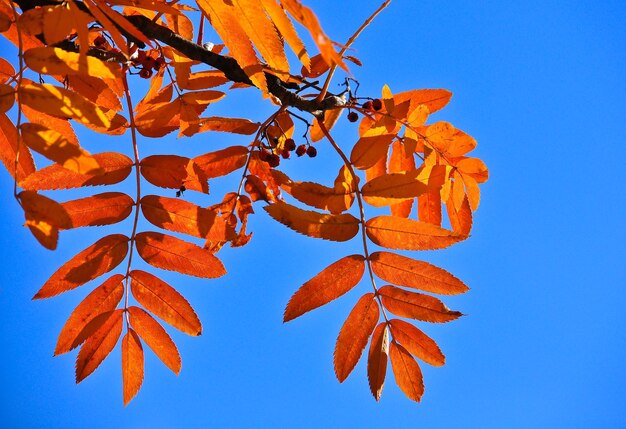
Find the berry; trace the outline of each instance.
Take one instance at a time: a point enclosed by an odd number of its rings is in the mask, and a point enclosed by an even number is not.
[[[284,147],[286,151],[292,151],[296,149],[296,145],[295,141],[291,138],[287,138],[284,143]]]
[[[303,145],[298,146],[296,150],[296,155],[299,157],[303,156],[307,151],[307,149],[306,145],[302,144]]]
[[[378,111],[382,109],[383,105],[382,101],[380,99],[376,99],[372,101],[372,106],[374,110]]]
[[[316,156],[317,155],[317,151],[315,147],[311,146],[310,145],[306,151],[307,155],[312,158]]]
[[[133,61],[138,64],[140,64],[144,62],[147,56],[145,51],[138,50],[137,53],[136,57]]]
[[[289,159],[290,157],[290,152],[286,150],[284,150],[281,154],[282,158],[285,159]]]
[[[280,164],[280,157],[276,154],[270,154],[269,157],[268,162],[269,166],[273,168],[276,167]]]
[[[272,155],[266,150],[264,149],[259,152],[259,158],[260,160],[265,162],[269,162],[270,155]]]
[[[160,69],[165,63],[165,58],[163,57],[158,57],[155,61],[155,69]]]
[[[145,57],[141,63],[142,67],[146,69],[151,70],[158,67],[154,67],[156,66],[156,62],[154,58],[147,56],[149,57]]]
[[[347,117],[350,122],[356,122],[358,119],[358,114],[355,112],[350,112]]]
[[[106,40],[101,34],[94,39],[94,42],[93,42],[96,47],[100,47],[105,44],[106,44]]]
[[[368,110],[372,110],[373,108],[373,102],[370,100],[369,100],[364,103],[363,102],[362,108]]]
[[[152,76],[152,70],[147,68],[142,68],[139,73],[139,75],[141,78],[148,79]]]

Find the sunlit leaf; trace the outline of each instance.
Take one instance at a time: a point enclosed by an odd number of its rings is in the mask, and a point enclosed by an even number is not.
[[[153,185],[165,188],[178,189],[183,186],[188,190],[193,190],[201,192],[208,193],[208,186],[207,179],[204,173],[194,161],[188,158],[174,155],[153,155],[143,159],[140,164],[142,176]]]
[[[162,362],[176,374],[179,374],[181,367],[181,359],[175,344],[161,325],[151,316],[146,312],[140,308],[135,306],[129,306],[128,311],[131,326]]]
[[[452,311],[442,302],[438,299],[428,295],[406,291],[402,289],[392,286],[384,286],[378,289],[383,305],[390,312],[398,316],[430,322],[443,323],[456,319],[463,314],[457,311]]]
[[[467,238],[467,235],[461,235],[428,223],[407,219],[388,216],[379,216],[366,221],[366,228],[367,235],[375,244],[392,249],[415,250],[431,250],[445,248]]]
[[[365,260],[363,256],[359,255],[349,255],[330,265],[314,277],[302,285],[300,289],[292,296],[285,310],[283,321],[287,322],[296,318],[307,312],[324,305],[330,302],[346,293],[359,283],[365,270]]]
[[[424,392],[423,377],[419,365],[406,349],[402,346],[392,341],[389,348],[389,354],[396,383],[409,399],[419,402]]]
[[[368,357],[367,371],[370,390],[376,400],[380,400],[385,380],[388,356],[389,352],[389,336],[385,321],[381,322],[375,329],[372,335]]]
[[[445,364],[445,357],[441,352],[435,341],[426,335],[420,330],[411,324],[405,321],[397,319],[390,319],[390,325],[391,333],[394,340],[400,342],[406,350],[416,357],[425,362],[435,366],[441,366]]]
[[[123,397],[124,403],[126,406],[138,392],[140,390],[144,376],[144,361],[143,350],[140,339],[134,330],[129,328],[122,340],[122,365]]]
[[[115,346],[121,334],[123,325],[123,310],[119,309],[110,313],[107,319],[96,332],[91,335],[83,344],[78,354],[76,362],[76,382],[79,383],[93,372],[111,352]]]
[[[429,263],[412,259],[404,256],[388,252],[376,252],[370,255],[370,259],[374,273],[379,277],[385,281],[400,286],[408,287],[438,294],[449,295],[459,294],[467,292],[469,289],[465,284],[448,272]]]
[[[120,222],[129,216],[135,204],[133,199],[129,196],[123,193],[117,192],[107,192],[75,200],[68,201],[61,204],[67,213],[71,220],[71,227],[76,228],[86,226],[97,226],[113,224]]]
[[[38,73],[66,75],[71,74],[83,74],[94,77],[114,79],[121,78],[122,74],[119,64],[110,62],[105,62],[92,56],[83,56],[80,54],[53,47],[40,47],[28,50],[24,54],[24,60],[27,66]]]
[[[335,373],[339,381],[342,382],[347,378],[358,362],[379,319],[379,307],[373,293],[367,293],[361,297],[350,313],[347,319],[341,329],[336,344],[334,354],[334,365]]]

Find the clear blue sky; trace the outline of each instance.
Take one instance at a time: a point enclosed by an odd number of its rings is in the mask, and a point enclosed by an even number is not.
[[[220,254],[230,273],[220,280],[205,281],[167,273],[162,276],[182,291],[198,311],[205,327],[203,337],[193,338],[171,331],[183,357],[183,370],[177,378],[147,350],[146,379],[140,393],[127,408],[122,407],[119,346],[95,374],[76,387],[73,379],[75,354],[51,358],[57,335],[69,313],[88,291],[89,286],[51,300],[34,302],[29,299],[60,264],[105,233],[98,229],[71,231],[62,235],[60,249],[53,253],[40,248],[22,225],[24,216],[12,199],[12,180],[0,171],[3,221],[0,225],[0,340],[0,426],[10,428],[50,428],[295,427],[622,428],[626,427],[626,293],[626,195],[624,175],[626,160],[626,6],[623,1],[395,1],[354,46],[365,67],[352,69],[361,83],[360,94],[377,95],[385,82],[396,92],[417,88],[447,88],[455,93],[451,103],[435,119],[449,121],[478,139],[477,153],[491,169],[470,239],[447,250],[413,256],[430,260],[460,277],[473,289],[467,295],[445,299],[449,306],[469,316],[443,326],[423,326],[448,356],[443,368],[423,367],[427,393],[419,405],[406,399],[389,376],[380,404],[370,398],[363,360],[341,386],[333,374],[332,355],[335,338],[352,305],[370,287],[365,283],[338,301],[285,325],[280,322],[284,306],[299,285],[339,257],[358,251],[358,242],[341,245],[304,238],[269,220],[259,205],[251,226],[256,234],[244,249],[226,249]],[[338,41],[345,40],[380,1],[323,1],[312,2],[327,32]],[[184,141],[142,141],[142,154],[185,150],[198,155],[224,146],[227,137],[215,134]],[[339,166],[328,147],[320,144],[320,162],[291,162],[285,169],[297,179],[310,179],[321,165]],[[85,145],[92,151],[129,149],[128,139],[99,140]],[[357,128],[343,120],[337,134],[344,148],[353,143]],[[235,114],[261,120],[268,109],[245,105]],[[9,52],[8,42],[0,37],[0,52]],[[70,193],[56,193],[58,200],[74,198]],[[108,231],[129,228],[127,222]],[[246,137],[231,141],[248,144]]]

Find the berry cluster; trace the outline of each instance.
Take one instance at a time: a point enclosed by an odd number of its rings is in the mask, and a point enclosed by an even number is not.
[[[259,157],[261,160],[266,162],[273,168],[277,167],[280,163],[281,157],[284,159],[289,159],[291,155],[291,152],[295,151],[297,156],[300,157],[306,154],[310,157],[315,157],[317,154],[317,150],[312,146],[308,146],[304,144],[297,146],[293,138],[286,138],[282,146],[282,151],[277,148],[272,149],[262,148],[259,153]]]
[[[372,99],[374,100],[369,100],[363,103],[361,107],[365,110],[372,111],[380,111],[383,106],[382,100],[378,99]],[[354,111],[350,111],[347,116],[348,121],[353,123],[359,120],[359,115]]]
[[[140,78],[149,79],[152,75],[154,71],[158,71],[165,63],[165,59],[159,55],[157,51],[151,50],[148,54],[146,51],[138,50],[131,58],[134,66],[141,67],[139,74]]]

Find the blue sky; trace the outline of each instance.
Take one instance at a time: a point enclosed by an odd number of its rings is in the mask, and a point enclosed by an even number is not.
[[[105,427],[154,428],[185,427],[334,427],[587,428],[626,428],[626,318],[624,314],[626,275],[626,193],[624,189],[626,86],[626,7],[622,1],[447,2],[395,0],[354,45],[365,67],[352,69],[361,84],[360,95],[378,95],[384,83],[396,92],[417,88],[447,88],[455,94],[450,104],[433,119],[449,121],[478,139],[476,154],[489,165],[491,177],[484,187],[471,238],[444,251],[410,255],[430,261],[461,277],[473,290],[464,295],[445,299],[446,304],[468,316],[442,326],[419,325],[438,342],[448,359],[441,369],[423,365],[426,392],[420,405],[407,400],[389,376],[380,404],[370,398],[363,360],[343,385],[333,375],[332,354],[337,333],[358,296],[370,290],[365,282],[338,301],[283,326],[282,311],[291,294],[305,281],[342,256],[359,251],[357,242],[341,245],[305,238],[269,220],[259,205],[251,225],[255,238],[243,249],[225,249],[220,255],[230,273],[224,278],[207,281],[166,273],[162,277],[181,291],[195,307],[204,325],[204,335],[195,339],[170,330],[183,358],[183,370],[177,378],[147,350],[146,379],[138,396],[125,409],[122,405],[119,346],[93,375],[76,387],[73,379],[75,354],[51,358],[58,333],[73,307],[88,293],[89,286],[51,300],[34,302],[29,299],[61,264],[105,233],[131,227],[129,221],[111,229],[67,231],[55,253],[44,250],[22,226],[24,216],[11,197],[13,185],[8,173],[0,173],[4,220],[0,225],[0,308],[0,335],[3,351],[0,355],[0,419],[3,427]],[[339,41],[345,40],[379,1],[323,1],[311,2],[329,35]],[[248,144],[247,137],[234,139],[215,134],[177,142],[174,138],[139,143],[142,154],[183,152],[197,155],[232,143]],[[325,143],[319,144],[319,159],[287,162],[284,169],[298,180],[325,177],[331,182],[339,162]],[[239,94],[221,103],[235,115],[262,121],[269,111],[255,94],[243,107]],[[91,140],[81,131],[84,144],[93,152],[129,149],[129,139]],[[335,134],[345,149],[355,141],[356,127],[343,120]],[[232,188],[234,180],[212,184],[214,195]],[[13,52],[6,41],[0,38],[0,52]],[[56,193],[58,200],[75,198],[72,193]]]

